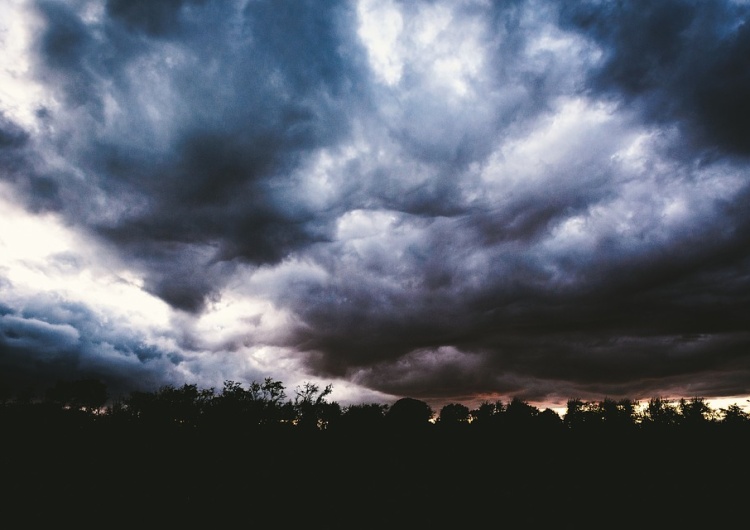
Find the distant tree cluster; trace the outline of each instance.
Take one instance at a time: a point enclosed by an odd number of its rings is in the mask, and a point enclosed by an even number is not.
[[[637,499],[662,508],[665,526],[674,526],[674,514],[694,514],[694,506],[710,507],[711,515],[745,505],[747,488],[738,487],[750,472],[745,454],[750,435],[750,417],[737,405],[714,411],[702,398],[675,400],[655,398],[644,404],[629,400],[568,401],[565,413],[540,409],[519,398],[482,403],[474,408],[452,402],[435,411],[424,401],[406,396],[390,404],[364,403],[342,406],[331,399],[332,387],[306,383],[288,393],[283,383],[269,378],[249,385],[227,380],[219,390],[188,384],[134,392],[121,399],[108,399],[106,386],[98,380],[60,381],[35,400],[25,396],[0,399],[0,465],[6,487],[5,506],[23,506],[27,524],[35,513],[67,514],[73,522],[94,505],[119,518],[137,513],[136,526],[159,512],[172,527],[176,516],[192,526],[201,511],[213,525],[222,514],[232,514],[245,524],[266,516],[277,527],[322,523],[327,528],[346,528],[368,522],[375,528],[399,526],[406,512],[415,516],[416,528],[429,516],[435,526],[480,527],[491,521],[525,527],[578,526],[583,516],[595,523],[632,516],[631,526],[653,523],[653,517],[633,508]]]
[[[155,429],[201,429],[218,433],[265,429],[282,429],[311,432],[323,431],[374,432],[386,430],[403,432],[408,431],[535,433],[660,432],[721,429],[750,430],[750,415],[736,404],[716,410],[709,406],[704,398],[672,400],[656,397],[641,407],[638,401],[606,399],[599,401],[569,400],[563,416],[548,408],[542,410],[517,397],[507,401],[484,402],[473,410],[461,403],[446,404],[436,414],[426,402],[409,397],[401,398],[391,405],[376,403],[365,403],[342,406],[328,399],[332,391],[331,384],[324,388],[309,382],[295,389],[293,397],[288,397],[283,382],[267,378],[261,382],[253,382],[246,386],[231,380],[225,381],[222,390],[202,389],[192,383],[179,386],[166,385],[153,392],[136,391],[107,405],[108,397],[106,384],[94,379],[58,382],[39,400],[3,397],[0,420],[7,421],[24,419],[30,421],[74,419],[94,423]]]

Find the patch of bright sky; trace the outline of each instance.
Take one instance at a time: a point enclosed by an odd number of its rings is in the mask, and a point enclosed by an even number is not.
[[[12,194],[6,189],[0,186],[0,209],[2,216],[0,227],[0,268],[16,296],[41,292],[55,292],[67,299],[81,302],[91,307],[104,308],[131,320],[135,324],[149,327],[167,325],[169,320],[169,308],[165,303],[142,289],[143,283],[137,274],[111,261],[97,257],[107,255],[92,242],[69,229],[53,214],[35,215],[25,211],[13,201]]]
[[[221,351],[208,355],[193,356],[189,361],[181,364],[179,368],[187,380],[204,388],[213,388],[219,392],[225,381],[238,381],[245,387],[252,382],[261,382],[267,377],[280,382],[284,385],[287,399],[295,399],[295,391],[307,383],[316,384],[321,392],[330,384],[333,392],[325,399],[330,402],[335,402],[344,407],[349,405],[373,402],[382,403],[396,400],[392,396],[362,387],[350,381],[319,378],[306,373],[298,352],[284,347],[269,345],[242,346],[234,351]]]
[[[34,31],[33,19],[29,14],[26,7],[28,2],[24,0],[4,0],[0,5],[0,110],[11,119],[25,127],[33,129],[36,125],[35,113],[44,97],[44,92],[40,86],[31,81],[29,71],[31,66],[29,62],[27,50]]]
[[[716,398],[704,399],[704,402],[711,408],[713,412],[721,416],[722,410],[727,408],[731,405],[736,405],[746,412],[750,412],[750,401],[746,395],[740,396],[733,396],[721,398]],[[532,404],[541,410],[548,407],[555,411],[563,419],[567,411],[567,403],[554,403],[536,402]],[[639,414],[644,414],[650,400],[646,399],[638,401],[636,409]],[[679,402],[679,398],[662,398],[672,402],[672,406],[678,406]],[[597,402],[602,401],[604,398],[600,400],[594,399],[588,401]],[[689,401],[691,398],[684,398]]]
[[[396,51],[396,46],[400,35],[403,29],[403,18],[398,8],[393,1],[361,0],[357,6],[357,11],[360,25],[357,33],[367,49],[371,67],[381,81],[388,85],[397,84],[401,79],[403,67],[403,61]]]
[[[559,101],[555,113],[543,117],[530,135],[506,143],[490,157],[482,172],[482,179],[489,189],[494,189],[504,197],[510,188],[528,188],[545,182],[559,173],[559,168],[569,168],[572,164],[579,165],[599,157],[604,153],[616,151],[616,146],[627,139],[611,107],[601,103],[591,102],[583,98],[564,98]],[[588,153],[582,161],[580,153]],[[575,152],[575,158],[570,154]]]
[[[415,62],[421,58],[427,59],[426,78],[434,80],[438,85],[448,88],[453,95],[466,96],[470,94],[472,83],[483,70],[484,57],[482,45],[478,40],[484,29],[481,21],[471,18],[456,19],[448,6],[441,4],[430,5],[425,3],[421,8],[415,24],[415,41],[417,45],[413,50],[409,62]]]
[[[421,75],[423,82],[437,85],[438,89],[447,89],[448,93],[458,97],[470,95],[473,82],[483,71],[484,54],[479,39],[483,32],[482,21],[470,17],[456,18],[451,8],[456,8],[458,3],[450,6],[439,4],[423,4],[414,12],[409,12],[414,18],[408,19],[395,3],[372,0],[361,0],[358,4],[359,27],[358,34],[367,50],[371,68],[381,82],[388,86],[394,86],[399,84],[407,67]]]
[[[211,350],[217,350],[232,344],[237,345],[261,344],[275,341],[278,336],[284,332],[289,323],[289,315],[284,311],[275,307],[271,302],[258,298],[238,294],[232,289],[225,289],[217,300],[212,303],[197,318],[192,328],[193,333],[200,338],[202,347]]]
[[[336,239],[343,240],[347,240],[365,238],[379,235],[390,230],[397,220],[396,214],[392,212],[382,211],[353,210],[343,215],[337,222]]]

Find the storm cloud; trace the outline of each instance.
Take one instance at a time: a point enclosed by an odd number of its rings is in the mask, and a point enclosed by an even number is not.
[[[750,28],[747,23],[748,5],[738,2],[695,2],[672,0],[656,3],[644,1],[621,3],[580,2],[567,5],[563,10],[563,24],[581,32],[602,47],[603,59],[600,65],[590,72],[590,88],[600,94],[604,92],[640,109],[646,119],[662,124],[675,123],[683,128],[684,140],[727,153],[747,155],[750,150],[748,122],[750,107],[745,96],[750,88],[747,67],[747,57],[750,50]]]
[[[437,403],[513,397],[558,405],[569,398],[680,396],[724,397],[750,395],[749,317],[750,285],[748,156],[750,152],[750,7],[743,2],[495,2],[247,1],[184,0],[87,2],[41,0],[23,3],[15,14],[29,29],[22,54],[29,67],[13,81],[37,88],[31,100],[0,99],[0,179],[28,215],[47,216],[78,236],[66,265],[42,256],[43,274],[80,274],[90,266],[116,268],[141,295],[164,305],[165,320],[151,328],[102,317],[96,302],[36,292],[11,276],[31,263],[27,258],[0,263],[8,299],[0,312],[2,360],[10,379],[97,373],[125,389],[146,376],[152,382],[244,380],[269,374],[296,382],[310,376],[347,388],[348,396],[415,397]]]

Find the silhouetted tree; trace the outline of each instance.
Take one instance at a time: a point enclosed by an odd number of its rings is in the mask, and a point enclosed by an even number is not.
[[[322,390],[316,385],[310,382],[306,382],[296,390],[296,396],[294,402],[294,408],[296,412],[296,423],[300,428],[307,429],[316,429],[325,430],[332,424],[336,422],[341,415],[341,407],[336,403],[330,403],[325,400],[326,396],[330,395],[332,391],[332,385],[328,385]]]
[[[730,405],[726,408],[721,408],[720,411],[721,418],[720,423],[726,429],[733,431],[738,431],[750,429],[750,414],[744,411],[740,406],[735,403]]]
[[[540,429],[546,432],[553,433],[561,432],[564,426],[563,420],[557,412],[550,408],[546,408],[540,412],[537,419]]]
[[[293,403],[287,399],[285,387],[281,381],[266,377],[262,383],[254,382],[250,384],[249,391],[254,399],[262,404],[262,413],[261,424],[268,427],[277,427],[283,425],[287,426],[293,423],[296,418],[296,412]]]
[[[385,415],[386,422],[390,427],[401,430],[412,430],[425,428],[431,424],[429,423],[433,416],[433,412],[430,406],[426,402],[409,397],[405,397],[398,400],[392,405],[388,409]]]
[[[456,428],[468,426],[471,417],[469,408],[463,404],[457,403],[451,403],[441,407],[436,424],[443,428]]]
[[[581,399],[576,398],[572,399],[569,399],[566,404],[566,411],[563,418],[565,426],[571,429],[580,429],[586,420],[586,412],[584,403]]]
[[[641,415],[641,423],[644,428],[652,430],[656,429],[660,430],[671,429],[679,424],[680,415],[679,412],[671,400],[659,397],[652,397],[649,401]]]
[[[79,410],[91,413],[100,409],[104,406],[108,399],[107,386],[102,382],[95,379],[81,379],[72,381],[57,381],[54,386],[48,389],[45,395],[45,399],[50,402],[55,403],[63,407]]]
[[[487,402],[483,402],[475,409],[470,411],[472,429],[487,431],[498,429],[502,423],[503,415],[505,411],[505,406],[503,402],[499,400],[494,403]]]
[[[578,398],[567,400],[567,406],[564,418],[564,423],[566,427],[577,432],[590,431],[603,426],[605,414],[604,406],[594,401],[584,401]]]
[[[706,402],[704,398],[694,397],[688,400],[684,398],[680,399],[677,406],[679,413],[679,424],[686,428],[697,429],[705,427],[715,419],[715,412]]]
[[[253,381],[245,389],[241,383],[231,380],[225,381],[221,392],[211,397],[210,402],[204,409],[201,422],[208,428],[219,428],[233,432],[253,430],[263,427],[275,427],[293,423],[297,417],[297,412],[293,404],[286,399],[285,387],[282,382],[267,377],[263,382]]]
[[[365,403],[361,404],[353,404],[344,408],[339,424],[342,430],[349,432],[375,432],[383,427],[385,416],[388,406],[384,404],[376,403]]]
[[[503,414],[505,423],[508,429],[512,429],[519,432],[529,429],[536,425],[536,420],[540,412],[538,408],[517,397],[513,397],[506,407]]]
[[[285,387],[281,381],[275,380],[267,376],[262,383],[254,382],[250,383],[249,391],[253,399],[266,402],[272,405],[280,405],[286,398]]]
[[[610,398],[606,398],[599,404],[603,425],[607,430],[612,431],[621,432],[635,428],[638,416],[637,406],[637,402],[632,400],[627,399],[615,400]]]
[[[200,389],[194,384],[185,384],[180,387],[165,385],[155,392],[148,392],[136,391],[123,401],[124,408],[131,417],[140,420],[143,424],[167,426],[197,427],[204,413],[214,397],[214,389]]]
[[[230,380],[225,380],[221,392],[213,396],[203,412],[202,417],[202,424],[208,428],[215,429],[228,430],[236,433],[259,425],[262,417],[262,405],[260,401],[255,399],[251,392],[242,387],[241,383]]]

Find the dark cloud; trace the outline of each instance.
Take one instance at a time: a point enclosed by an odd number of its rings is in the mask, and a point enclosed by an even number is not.
[[[288,176],[311,149],[327,146],[347,133],[351,106],[356,105],[359,59],[356,46],[351,46],[351,15],[347,3],[277,2],[250,2],[242,12],[224,2],[108,2],[104,20],[86,23],[70,4],[43,1],[37,5],[45,25],[39,39],[39,77],[62,92],[69,105],[50,118],[56,130],[49,139],[88,181],[55,169],[55,175],[41,169],[28,178],[28,195],[87,227],[144,263],[152,290],[178,308],[195,311],[218,284],[198,277],[211,262],[238,259],[257,264],[278,262],[291,252],[327,236],[326,219],[318,219],[297,200],[286,200],[295,183]],[[212,252],[196,262],[192,245],[214,248]],[[162,110],[147,109],[155,95],[166,98]],[[92,210],[86,203],[94,193],[105,207]],[[183,272],[162,270],[169,260]],[[153,113],[169,113],[170,121],[163,117]],[[170,35],[168,43],[155,38]],[[206,28],[208,20],[217,24]]]
[[[591,72],[590,87],[597,92],[612,92],[624,96],[627,102],[640,108],[648,119],[658,122],[675,121],[686,127],[690,139],[705,147],[745,155],[750,152],[750,107],[745,96],[750,88],[746,59],[750,51],[750,11],[747,5],[735,2],[697,2],[690,0],[671,0],[655,3],[646,1],[605,3],[583,2],[565,5],[562,10],[562,23],[585,33],[601,46],[603,55],[600,67]]]
[[[115,397],[136,389],[149,390],[164,384],[180,381],[166,367],[174,364],[173,353],[143,342],[137,331],[118,328],[98,314],[79,304],[38,297],[21,310],[6,307],[0,311],[0,386],[13,393],[24,393],[30,390],[38,396],[59,380],[70,380],[94,377],[106,383],[111,395]]]
[[[180,28],[180,20],[182,11],[196,5],[204,4],[206,0],[161,0],[157,1],[139,0],[132,1],[124,0],[109,0],[106,4],[107,13],[114,18],[120,20],[129,28],[137,31],[141,31],[151,36],[162,36],[174,33]]]
[[[37,42],[39,56],[44,67],[43,74],[44,79],[51,84],[58,85],[61,93],[69,105],[76,106],[86,104],[98,96],[97,91],[98,86],[95,69],[100,58],[96,48],[97,44],[90,29],[84,23],[74,9],[62,2],[46,1],[40,0],[37,4],[39,15],[46,25]]]
[[[28,132],[12,120],[8,119],[4,113],[0,110],[0,181],[9,181],[18,182],[20,177],[27,169],[26,147],[29,143],[30,136]]]
[[[27,132],[21,127],[9,119],[2,113],[0,113],[0,150],[12,149],[21,147],[27,143],[29,136]]]
[[[289,303],[307,325],[299,331],[296,347],[310,351],[309,365],[321,375],[352,377],[381,391],[443,400],[465,388],[486,394],[514,394],[540,400],[558,392],[591,397],[604,394],[642,397],[690,387],[700,381],[704,390],[711,386],[706,378],[715,378],[717,386],[732,369],[746,370],[742,351],[746,338],[744,321],[750,308],[746,279],[750,262],[745,235],[747,218],[741,206],[746,192],[740,191],[729,201],[714,201],[707,212],[696,212],[692,220],[662,235],[663,225],[644,222],[642,234],[614,237],[608,225],[592,250],[571,249],[560,255],[544,249],[555,226],[617,196],[614,175],[610,173],[608,193],[560,194],[577,197],[581,204],[562,199],[560,208],[554,207],[556,199],[519,205],[518,212],[540,220],[530,224],[535,230],[513,230],[519,224],[511,208],[492,215],[481,211],[422,224],[422,230],[405,249],[395,237],[389,247],[364,239],[356,249],[337,248],[338,261],[324,261],[331,277],[298,290]],[[631,208],[642,208],[641,216],[649,215],[647,204],[630,204]]]
[[[78,2],[36,2],[40,30],[34,42],[33,75],[50,93],[34,131],[0,118],[1,173],[34,211],[53,211],[106,246],[144,279],[143,288],[196,319],[231,295],[261,298],[287,317],[283,332],[269,332],[261,343],[293,352],[312,375],[347,379],[380,392],[440,400],[500,395],[538,400],[690,392],[713,396],[748,393],[745,324],[750,307],[746,162],[750,139],[748,7],[736,2],[501,2],[493,3],[401,2],[373,46],[387,47],[382,63],[360,29],[357,2],[168,0],[147,2],[110,0],[100,12]],[[57,319],[43,309],[27,314],[10,305],[3,315],[3,362],[18,373],[79,373],[81,363],[98,373],[129,381],[146,372],[163,381],[176,366],[184,376],[189,355],[137,340],[137,335],[91,328],[88,308]],[[217,341],[235,348],[253,343],[264,318],[253,313],[244,320],[249,330]],[[202,350],[198,332],[176,317],[175,343],[187,350]],[[82,266],[73,256],[60,254],[49,265],[63,272]],[[95,352],[112,347],[114,361],[96,362]]]

